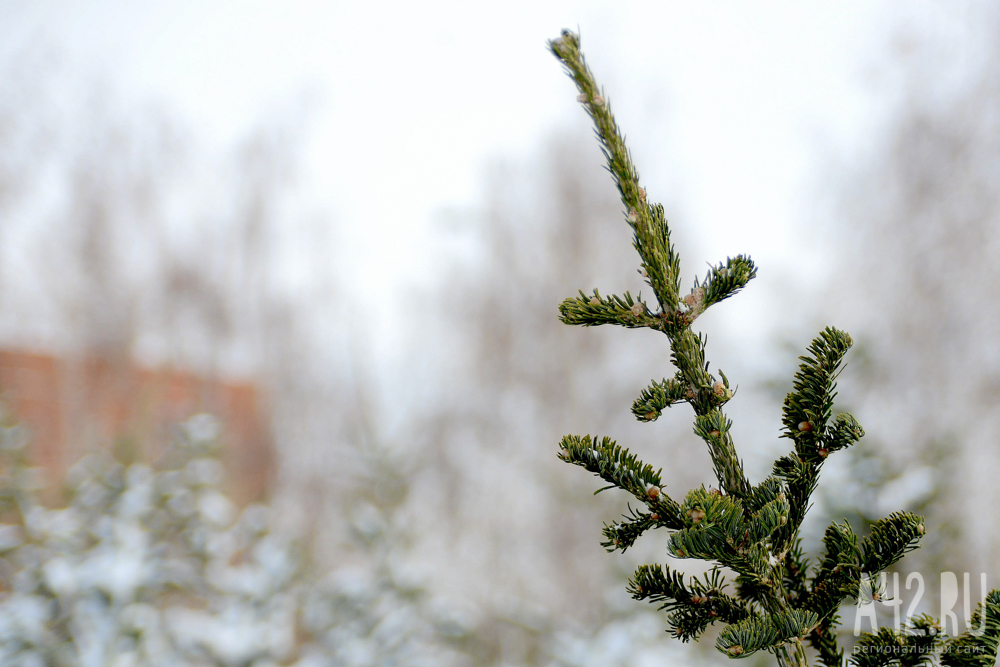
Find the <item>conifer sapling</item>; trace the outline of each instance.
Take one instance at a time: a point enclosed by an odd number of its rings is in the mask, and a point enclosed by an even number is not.
[[[799,533],[822,467],[829,455],[852,445],[864,435],[861,425],[848,413],[833,414],[836,380],[852,341],[847,333],[828,326],[808,346],[783,407],[781,436],[792,441],[792,451],[774,462],[771,475],[756,485],[747,479],[730,433],[732,424],[722,409],[733,396],[729,380],[720,369],[714,375],[705,356],[707,338],[691,326],[706,309],[738,293],[757,273],[749,256],[738,255],[712,266],[687,294],[681,294],[681,269],[662,205],[650,203],[607,100],[583,59],[579,36],[567,30],[548,45],[577,86],[580,102],[590,117],[621,198],[641,264],[640,273],[653,292],[655,303],[646,303],[630,294],[603,296],[597,290],[564,300],[558,309],[563,323],[587,326],[611,324],[632,328],[649,328],[666,334],[676,372],[642,390],[631,408],[638,421],[653,422],[673,405],[687,403],[694,411],[694,431],[708,447],[719,488],[696,488],[678,500],[667,494],[659,472],[607,437],[566,435],[560,443],[559,458],[600,476],[608,485],[633,495],[641,507],[603,529],[607,551],[626,551],[646,530],[663,528],[669,531],[667,553],[678,559],[697,558],[714,564],[706,575],[688,578],[664,565],[641,565],[628,584],[633,598],[658,604],[666,613],[672,634],[684,642],[699,638],[712,623],[724,624],[715,646],[728,657],[743,658],[767,650],[784,666],[807,666],[807,643],[823,665],[841,667],[845,656],[835,633],[841,604],[857,599],[863,583],[893,565],[916,546],[925,531],[923,517],[900,511],[876,522],[863,540],[846,523],[830,525],[823,538],[824,554],[812,565],[802,551]],[[992,592],[973,620],[978,624],[985,614],[985,633],[946,638],[932,618],[922,616],[901,631],[885,629],[861,637],[858,644],[870,650],[855,653],[852,662],[863,667],[927,664],[937,654],[943,666],[993,666],[1000,637],[1000,592]]]

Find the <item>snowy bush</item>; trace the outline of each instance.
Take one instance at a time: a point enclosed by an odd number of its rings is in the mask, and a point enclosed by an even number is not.
[[[0,528],[0,575],[5,591],[0,607],[0,663],[14,665],[246,665],[261,661],[288,659],[295,651],[298,586],[304,571],[292,543],[272,532],[268,507],[253,504],[239,513],[220,489],[222,469],[218,459],[219,426],[212,418],[202,414],[185,423],[158,470],[139,464],[124,467],[106,455],[89,455],[68,472],[71,500],[64,509],[46,509],[39,500],[38,474],[26,465],[24,434],[16,427],[4,427],[0,443],[6,475],[0,483],[7,523]]]
[[[365,566],[338,570],[323,576],[309,565],[296,540],[278,530],[279,520],[266,505],[254,504],[239,512],[222,490],[223,472],[219,459],[220,427],[210,415],[197,415],[181,427],[173,444],[154,468],[143,464],[124,466],[107,455],[89,455],[70,470],[67,481],[69,503],[64,509],[47,509],[41,502],[40,470],[28,467],[26,433],[18,426],[0,427],[0,499],[3,521],[0,530],[0,665],[120,666],[141,665],[349,665],[353,666],[469,664],[456,647],[470,632],[417,585],[399,574],[388,523],[376,507],[363,504],[353,523],[365,546]]]
[[[123,465],[104,453],[87,456],[68,472],[68,504],[59,510],[44,507],[40,471],[28,466],[26,433],[18,426],[0,426],[0,603],[0,666],[121,667],[137,665],[349,667],[502,664],[508,659],[491,638],[497,625],[524,625],[509,613],[442,602],[407,570],[406,538],[393,508],[360,501],[351,509],[355,536],[362,547],[362,563],[320,574],[295,539],[279,530],[280,520],[268,506],[254,503],[240,512],[222,491],[223,472],[219,459],[220,426],[213,418],[200,414],[181,426],[173,444],[153,467],[143,464]],[[648,616],[615,620],[599,632],[568,631],[543,618],[534,632],[539,653],[529,664],[569,666],[635,664],[637,657],[659,655],[663,635]]]

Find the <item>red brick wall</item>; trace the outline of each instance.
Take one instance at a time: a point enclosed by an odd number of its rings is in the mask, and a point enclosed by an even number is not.
[[[59,359],[49,355],[0,349],[0,401],[13,418],[28,428],[32,434],[31,457],[35,464],[46,469],[51,484],[58,485],[68,468],[85,454],[99,448],[112,449],[145,460],[155,460],[169,442],[176,425],[197,412],[208,412],[220,418],[225,426],[225,457],[229,489],[241,503],[262,498],[267,492],[274,465],[273,450],[265,408],[260,394],[253,383],[224,382],[174,370],[141,368],[127,361],[92,357],[75,360]]]

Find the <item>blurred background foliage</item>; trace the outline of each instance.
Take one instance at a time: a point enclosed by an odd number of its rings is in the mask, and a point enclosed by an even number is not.
[[[5,525],[0,531],[0,647],[6,664],[597,665],[710,664],[721,657],[667,640],[663,618],[627,599],[623,583],[636,564],[666,559],[656,539],[642,541],[623,558],[605,555],[597,527],[626,510],[623,498],[591,494],[592,483],[554,457],[559,437],[570,432],[609,434],[659,466],[675,490],[710,482],[710,462],[681,419],[664,418],[653,428],[635,423],[627,408],[642,385],[666,372],[667,352],[659,338],[563,327],[555,306],[579,286],[638,291],[641,281],[614,191],[593,138],[578,128],[559,129],[525,156],[496,155],[482,171],[479,202],[441,211],[433,254],[436,275],[386,304],[366,298],[366,278],[344,273],[348,248],[334,215],[302,201],[303,159],[312,110],[308,102],[290,104],[225,149],[210,148],[161,105],[129,106],[112,88],[44,49],[28,49],[0,66],[0,346],[9,352],[0,379],[9,414],[3,434]],[[860,154],[826,155],[802,229],[828,259],[823,291],[789,280],[774,297],[783,317],[763,326],[769,348],[747,350],[738,326],[708,322],[717,359],[740,388],[733,406],[748,470],[758,475],[783,447],[776,439],[779,407],[803,346],[827,323],[849,330],[858,344],[841,379],[841,408],[855,413],[869,434],[861,446],[831,462],[810,520],[813,552],[828,521],[848,516],[857,528],[893,509],[928,513],[928,538],[901,567],[920,572],[997,572],[1000,449],[995,438],[1000,367],[997,245],[1000,241],[1000,87],[997,12],[979,5],[962,24],[963,38],[982,47],[955,54],[901,30],[874,68],[883,102],[877,140]],[[397,310],[405,329],[407,365],[384,371],[369,330],[385,308]],[[664,202],[675,228],[684,229],[680,197]],[[680,233],[681,256],[694,257],[693,236]],[[251,386],[249,408],[228,397]],[[931,585],[923,609],[935,611]]]

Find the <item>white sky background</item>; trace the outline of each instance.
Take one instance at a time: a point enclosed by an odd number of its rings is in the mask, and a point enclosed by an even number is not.
[[[44,2],[0,2],[0,47],[9,52],[28,40],[52,44],[78,69],[105,77],[122,96],[142,104],[161,99],[208,142],[223,144],[237,139],[260,120],[304,97],[313,100],[303,177],[312,208],[329,211],[343,245],[337,261],[347,261],[341,273],[363,286],[380,313],[377,351],[394,350],[392,303],[411,287],[434,279],[440,211],[475,206],[482,191],[485,163],[498,156],[526,160],[557,127],[571,125],[589,133],[572,86],[543,44],[564,26],[582,30],[585,53],[612,101],[651,196],[679,206],[673,227],[700,251],[684,270],[702,272],[706,262],[745,251],[762,266],[758,287],[734,302],[743,314],[759,313],[794,271],[800,287],[823,278],[824,241],[808,223],[829,156],[859,156],[887,99],[870,73],[901,25],[918,34],[940,30],[941,11],[924,2],[611,3],[581,2],[517,3],[424,2],[366,3],[270,2]]]

